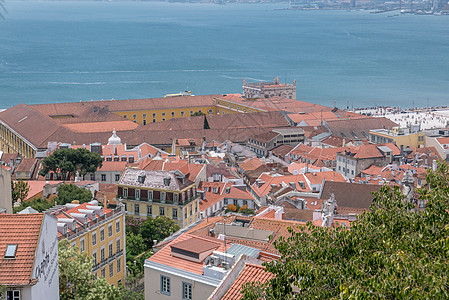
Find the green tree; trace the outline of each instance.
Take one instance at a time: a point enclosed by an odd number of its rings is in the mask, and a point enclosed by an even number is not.
[[[54,206],[54,202],[48,200],[44,198],[37,198],[35,199],[23,201],[21,202],[20,206],[16,207],[13,208],[14,213],[20,212],[21,211],[29,206],[36,210],[40,212],[42,212]]]
[[[81,203],[88,202],[92,200],[92,193],[88,190],[77,186],[73,184],[61,184],[58,188],[58,195],[57,202],[59,205],[63,205],[67,203],[71,203],[74,200],[78,200],[80,204]]]
[[[193,113],[192,116],[204,116],[207,115],[203,112],[198,112],[200,111]]]
[[[149,218],[142,223],[140,232],[143,238],[149,247],[153,247],[153,240],[161,241],[162,240],[169,236],[173,233],[179,230],[180,228],[173,220],[164,216],[159,216],[155,218]]]
[[[306,227],[290,228],[291,237],[279,240],[274,244],[281,254],[281,259],[266,264],[266,271],[275,274],[275,278],[264,284],[253,283],[245,286],[243,292],[244,299],[403,299],[449,299],[449,212],[449,170],[446,164],[440,163],[437,172],[428,171],[427,180],[429,186],[418,190],[419,199],[427,201],[427,209],[416,211],[415,205],[406,201],[397,186],[393,189],[385,186],[376,194],[369,212],[364,213],[348,230],[343,227],[321,228],[309,223]]]
[[[147,247],[144,240],[140,234],[134,235],[136,234],[131,233],[127,233],[126,238],[126,244],[127,256],[128,254],[133,256],[138,255],[147,250]]]
[[[25,182],[21,179],[20,178],[17,182],[11,181],[11,185],[12,199],[13,204],[18,201],[22,202],[23,201],[27,198],[29,191],[30,188],[27,182]]]
[[[87,172],[94,173],[102,164],[102,157],[97,153],[88,151],[87,149],[81,148],[76,149],[56,149],[53,153],[42,160],[43,169],[38,173],[43,176],[51,172],[61,174],[63,180],[70,180],[78,171],[80,176],[84,176]]]
[[[92,273],[93,258],[83,253],[78,253],[76,248],[71,247],[68,241],[65,239],[59,242],[58,254],[59,264],[59,278],[60,298],[64,300],[69,299],[79,299],[100,300],[105,299],[112,300],[121,299],[120,294],[120,290],[116,287],[109,285],[107,281],[103,278],[96,279],[94,273]]]
[[[204,118],[204,122],[203,129],[210,129],[210,128],[206,115]]]

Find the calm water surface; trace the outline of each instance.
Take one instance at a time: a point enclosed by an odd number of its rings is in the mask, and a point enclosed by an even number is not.
[[[391,105],[404,106],[449,105],[449,16],[422,16],[386,14],[371,14],[365,11],[297,11],[275,10],[283,5],[226,5],[132,2],[5,2],[8,13],[5,20],[0,20],[0,107],[6,108],[21,102],[26,104],[101,99],[119,99],[157,97],[187,89],[196,94],[231,93],[240,92],[242,79],[246,77],[249,81],[270,80],[276,75],[282,80],[297,80],[297,99],[331,106],[336,99],[338,107],[352,106]]]

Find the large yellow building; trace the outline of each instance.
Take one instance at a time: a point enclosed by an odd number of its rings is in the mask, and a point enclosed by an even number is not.
[[[63,206],[51,208],[50,213],[58,217],[58,236],[60,240],[66,238],[72,246],[77,248],[81,253],[85,253],[93,257],[94,261],[92,271],[99,277],[104,277],[109,284],[117,286],[124,283],[126,275],[126,254],[125,213],[124,209],[121,205],[116,209],[107,209],[99,206],[95,200],[91,202],[80,204],[67,204]]]
[[[199,206],[199,202],[195,183],[186,178],[185,175],[178,171],[173,172],[140,170],[132,168],[127,168],[123,173],[118,184],[118,197],[125,206],[126,213],[130,216],[137,217],[150,217],[165,216],[175,221],[181,228],[189,225],[197,221],[200,217]]]
[[[425,133],[421,131],[411,132],[407,129],[402,129],[395,127],[390,130],[384,129],[378,129],[369,131],[369,141],[372,143],[394,143],[398,148],[403,149],[407,147],[418,148],[425,145],[424,139]]]

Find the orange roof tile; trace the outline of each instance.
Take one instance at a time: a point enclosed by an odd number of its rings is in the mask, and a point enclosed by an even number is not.
[[[0,283],[6,285],[27,285],[31,283],[32,272],[35,260],[35,256],[44,214],[0,214],[0,255],[2,259],[0,261]],[[3,258],[8,244],[17,244],[16,257],[13,259]]]
[[[241,299],[243,295],[241,292],[242,288],[245,283],[254,282],[258,284],[264,283],[268,281],[274,277],[273,274],[265,271],[265,267],[263,266],[247,263],[237,278],[222,298],[226,300],[237,300]]]
[[[128,130],[132,130],[139,126],[139,125],[131,121],[127,120],[121,121],[97,122],[83,123],[63,124],[62,126],[69,130],[73,132],[79,133],[100,132],[112,132],[115,128],[117,131]]]
[[[150,257],[148,260],[154,262],[169,266],[186,271],[194,273],[201,275],[203,274],[203,262],[195,262],[181,258],[177,257],[171,255],[171,249],[170,245],[184,241],[192,238],[197,239],[200,241],[211,241],[208,239],[206,239],[186,233],[181,235]],[[224,245],[222,240],[215,239],[214,243],[216,244],[216,251],[224,251]]]

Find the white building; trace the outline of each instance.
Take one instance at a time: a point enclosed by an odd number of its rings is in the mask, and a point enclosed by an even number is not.
[[[39,214],[6,214],[0,215],[0,253],[1,257],[0,266],[0,284],[6,286],[6,299],[17,300],[32,300],[49,299],[47,300],[59,299],[59,279],[58,256],[57,219],[53,216],[41,213]]]

